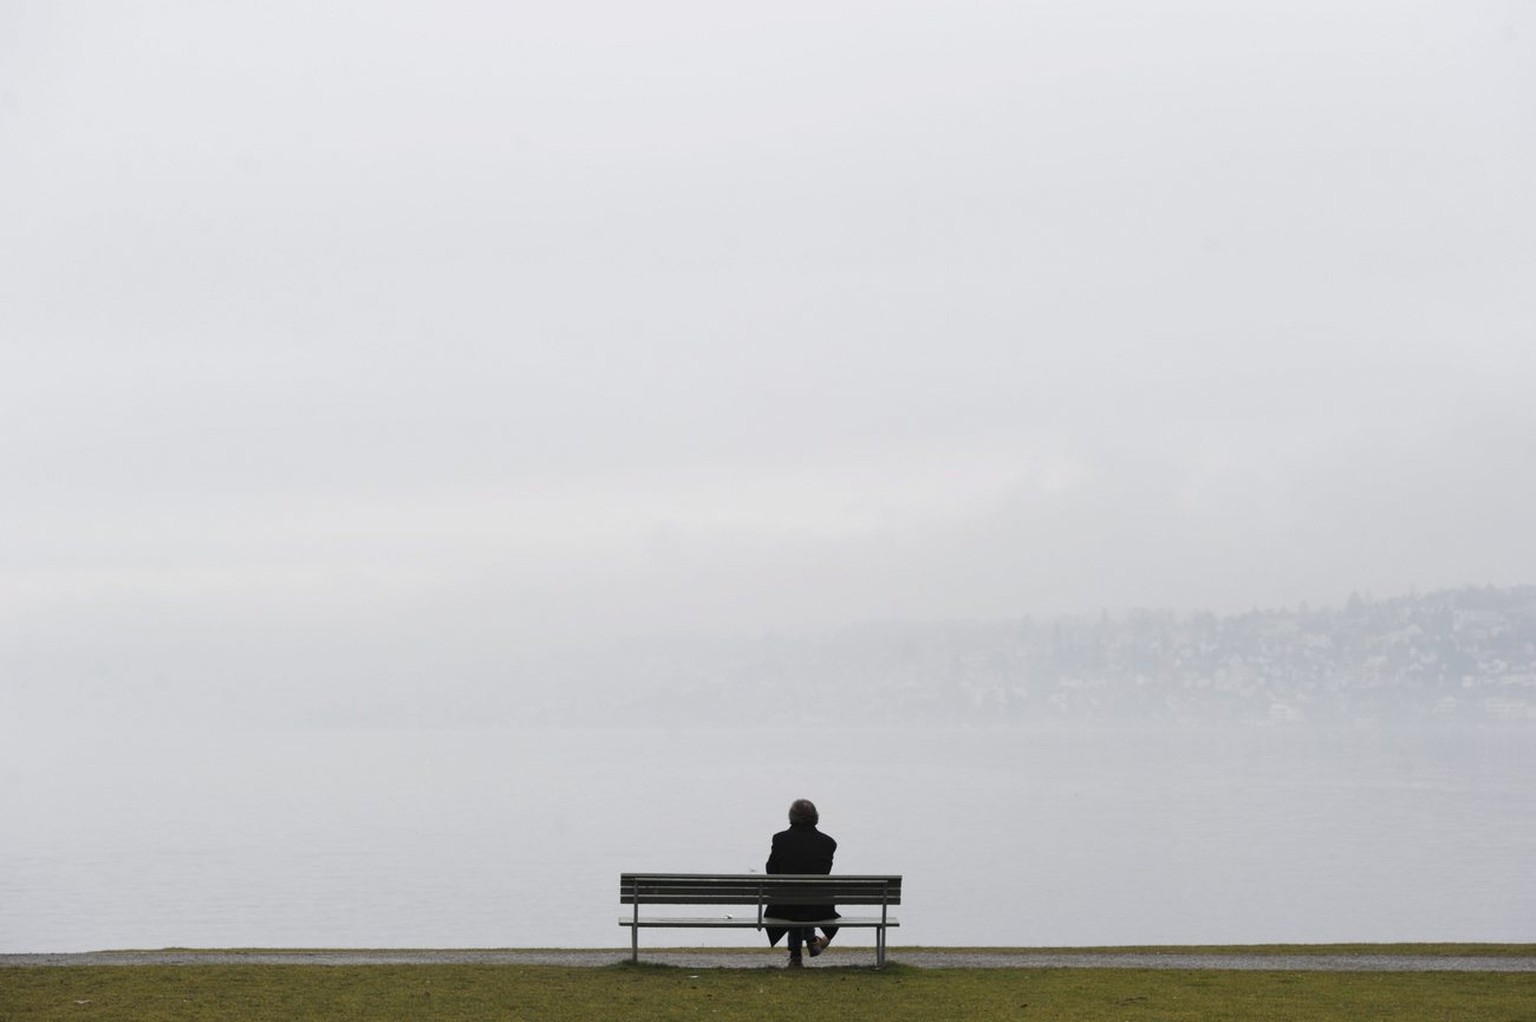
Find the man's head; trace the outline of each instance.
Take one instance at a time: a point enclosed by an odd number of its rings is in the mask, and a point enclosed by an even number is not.
[[[798,799],[790,806],[788,815],[791,825],[803,824],[813,826],[819,822],[819,815],[816,806],[809,799]]]

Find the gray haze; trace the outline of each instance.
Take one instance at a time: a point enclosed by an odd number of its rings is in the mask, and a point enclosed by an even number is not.
[[[945,3],[9,3],[0,13],[0,670],[30,705],[110,687],[131,696],[210,682],[361,692],[377,682],[408,692],[450,678],[539,683],[544,656],[642,636],[755,634],[882,620],[992,619],[1141,607],[1226,611],[1536,579],[1536,188],[1536,8],[1523,0]]]

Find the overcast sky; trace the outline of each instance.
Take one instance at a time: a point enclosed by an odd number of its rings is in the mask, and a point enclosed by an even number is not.
[[[978,3],[62,3],[3,0],[0,24],[0,611],[12,665],[150,677],[195,654],[207,670],[343,634],[328,656],[408,647],[423,664],[477,664],[552,637],[783,628],[883,619],[1340,604],[1351,593],[1536,580],[1536,6],[1527,0],[1063,0]]]

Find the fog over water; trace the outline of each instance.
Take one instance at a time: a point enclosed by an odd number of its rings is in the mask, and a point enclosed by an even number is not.
[[[615,947],[628,943],[618,924],[617,875],[624,870],[745,872],[762,869],[791,797],[814,794],[843,872],[903,873],[906,891],[894,945],[1033,946],[1157,943],[1379,941],[1533,941],[1536,898],[1528,864],[1536,842],[1535,746],[1526,730],[1250,729],[757,729],[301,731],[127,734],[88,730],[61,741],[10,733],[3,763],[26,757],[34,780],[0,791],[0,812],[29,823],[0,850],[0,952],[172,946]],[[649,945],[765,946],[758,933],[667,930],[644,936]],[[851,933],[839,943],[868,946],[870,937]]]
[[[710,867],[737,867],[793,796],[832,797],[850,850],[944,892],[938,845],[905,856],[892,820],[944,820],[957,847],[1011,848],[1025,862],[1053,849],[1022,843],[1037,809],[1064,835],[1096,833],[1071,784],[1123,798],[1119,777],[1160,779],[1177,812],[1224,861],[1265,812],[1228,831],[1191,794],[1232,764],[1171,741],[1096,776],[1067,735],[1096,748],[1108,719],[1218,743],[1237,720],[1284,746],[1285,779],[1251,758],[1233,775],[1279,786],[1287,815],[1324,790],[1321,833],[1348,816],[1380,825],[1353,850],[1378,858],[1399,824],[1426,848],[1432,820],[1453,813],[1499,891],[1448,879],[1463,850],[1395,875],[1393,891],[1314,928],[1278,923],[1262,905],[1238,921],[1154,898],[1121,927],[1067,910],[1089,875],[1008,893],[1016,907],[1055,905],[1021,940],[1520,935],[1496,905],[1530,906],[1529,880],[1500,870],[1532,849],[1506,740],[1536,716],[1524,607],[1425,609],[1391,600],[1536,582],[1536,287],[1536,9],[1512,0],[1309,2],[780,3],[757,11],[690,2],[75,4],[15,0],[0,7],[0,755],[0,872],[33,877],[26,915],[0,910],[8,947],[125,942],[520,942],[556,932],[503,919],[527,816],[582,820],[583,865],[552,892],[606,918],[613,871],[674,865],[702,836],[644,846],[639,811],[680,799],[685,819],[723,817]],[[1184,623],[1093,648],[1135,657],[1045,661],[1055,621],[1158,622]],[[1200,677],[1208,634],[1189,620],[1282,610]],[[1299,838],[1263,864],[1371,887]],[[1438,932],[1400,904],[1431,888],[1470,908]],[[1111,661],[1137,696],[1106,715],[1091,671]],[[431,879],[434,834],[467,834],[456,877]],[[146,930],[92,923],[110,892],[140,909]],[[411,882],[427,884],[394,922],[362,907]],[[1314,611],[1362,606],[1371,629],[1324,627]],[[930,637],[1003,625],[1016,647]],[[229,879],[254,871],[276,884],[227,902]],[[1313,637],[1348,656],[1326,671],[1308,659]],[[1341,733],[1378,750],[1404,748],[1351,765]],[[268,906],[302,904],[293,927],[268,927]],[[865,731],[886,737],[818,743],[801,735]],[[479,785],[535,776],[540,794]],[[600,942],[584,921],[561,940]],[[637,785],[615,806],[611,776]],[[1181,889],[1160,873],[1139,891]],[[958,921],[929,934],[968,941]]]

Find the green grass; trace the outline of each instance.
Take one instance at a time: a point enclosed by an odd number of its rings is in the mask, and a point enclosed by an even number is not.
[[[1108,953],[1237,956],[1268,955],[1309,956],[1351,955],[1461,957],[1536,957],[1536,944],[1452,943],[1429,943],[1371,944],[1355,943],[1351,944],[1308,944],[1136,946],[1008,948],[910,948],[938,953],[960,950],[1063,955]],[[897,948],[891,952],[896,955],[903,949]]]
[[[284,966],[230,965],[22,968],[0,970],[0,1020],[7,1022],[194,1022],[302,1022],[418,1020],[526,1022],[689,1020],[835,1019],[839,1022],[896,1022],[940,1019],[1080,1020],[1084,1022],[1274,1022],[1279,1019],[1312,1022],[1506,1022],[1536,1019],[1536,973],[1358,973],[1068,969],[1022,970],[817,967],[795,972],[773,969],[698,969],[626,964],[602,967],[412,965],[408,966]]]

